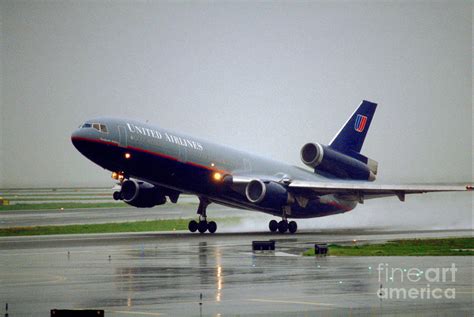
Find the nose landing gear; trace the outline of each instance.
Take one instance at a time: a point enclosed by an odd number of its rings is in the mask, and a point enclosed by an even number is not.
[[[199,206],[197,212],[198,215],[199,213],[199,222],[195,221],[196,220],[191,220],[188,225],[188,228],[190,232],[194,232],[199,231],[200,233],[204,233],[209,230],[209,233],[215,233],[217,229],[217,225],[216,222],[212,221],[208,222],[207,220],[207,216],[206,212],[207,206],[211,203],[208,199],[201,197],[199,197],[199,202],[200,200]]]

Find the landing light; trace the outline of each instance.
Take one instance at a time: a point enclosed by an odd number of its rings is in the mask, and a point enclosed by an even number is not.
[[[112,176],[111,174],[112,179],[113,179],[121,181],[125,178],[124,177],[123,172],[112,172]]]
[[[127,153],[124,154],[125,159],[130,159],[131,158],[131,154],[127,152]]]
[[[218,172],[215,172],[213,175],[214,180],[219,181],[222,179],[222,174]]]

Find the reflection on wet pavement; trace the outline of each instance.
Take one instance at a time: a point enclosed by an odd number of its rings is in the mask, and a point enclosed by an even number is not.
[[[36,245],[29,239],[11,238],[0,243],[1,252],[0,259],[0,298],[9,304],[10,316],[48,315],[51,308],[105,308],[107,316],[123,316],[143,314],[181,316],[185,315],[202,316],[236,315],[287,316],[321,313],[352,314],[380,314],[421,313],[470,315],[472,310],[473,283],[472,278],[472,257],[301,257],[300,252],[317,241],[343,240],[350,241],[355,238],[363,240],[376,240],[385,235],[360,232],[356,234],[325,233],[292,236],[265,236],[277,240],[275,252],[251,252],[251,240],[262,240],[261,236],[251,234],[202,236],[196,235],[153,235],[149,237],[136,235],[98,236],[84,245],[80,244],[81,235],[74,238],[52,237],[34,238]],[[378,268],[400,268],[401,272],[416,268],[422,272],[435,268],[448,268],[454,263],[457,270],[455,280],[428,282],[422,278],[416,283],[401,279],[386,280]],[[426,288],[428,284],[443,291],[449,288],[455,288],[456,298],[387,298],[381,299],[377,295],[381,288],[408,290]],[[411,235],[405,232],[384,234],[405,237]],[[449,235],[469,235],[473,232],[451,233]],[[200,293],[204,297],[200,306]],[[440,235],[434,232],[425,235]]]

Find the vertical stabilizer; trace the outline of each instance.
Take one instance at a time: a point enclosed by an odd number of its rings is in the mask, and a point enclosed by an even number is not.
[[[364,142],[367,132],[369,128],[377,106],[377,104],[369,101],[364,100],[332,140],[329,145],[332,148],[337,151],[356,158],[360,152]]]

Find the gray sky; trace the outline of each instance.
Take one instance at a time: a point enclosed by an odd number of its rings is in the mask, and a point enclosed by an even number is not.
[[[0,187],[100,185],[112,184],[109,174],[80,155],[70,143],[70,133],[85,119],[97,116],[132,117],[299,165],[299,149],[308,141],[328,143],[362,99],[374,100],[379,106],[362,152],[379,162],[379,180],[387,182],[452,182],[472,180],[472,2],[298,2],[202,2],[100,1],[86,2],[0,1],[0,101]]]

